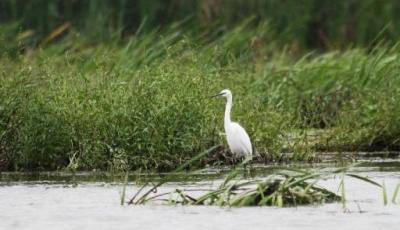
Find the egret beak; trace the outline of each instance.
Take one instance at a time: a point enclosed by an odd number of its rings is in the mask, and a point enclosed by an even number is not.
[[[224,94],[222,93],[218,93],[218,94],[211,96],[211,98],[218,97],[218,96],[222,96]]]

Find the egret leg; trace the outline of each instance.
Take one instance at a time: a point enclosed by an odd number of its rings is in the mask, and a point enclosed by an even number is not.
[[[251,177],[252,166],[251,162],[252,158],[251,156],[245,156],[242,162],[244,173],[245,175],[249,175]]]

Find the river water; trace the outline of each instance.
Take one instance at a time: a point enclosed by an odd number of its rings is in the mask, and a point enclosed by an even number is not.
[[[0,229],[42,229],[153,229],[227,229],[231,230],[242,229],[331,229],[396,230],[400,229],[400,205],[390,202],[395,188],[400,182],[400,174],[398,170],[398,161],[396,167],[386,163],[392,167],[369,166],[357,169],[353,171],[359,175],[366,176],[378,182],[385,182],[389,201],[385,207],[381,188],[350,177],[345,179],[347,201],[345,210],[340,203],[282,208],[270,207],[255,207],[237,208],[202,206],[171,206],[159,204],[153,204],[134,206],[120,205],[120,197],[123,184],[99,179],[95,181],[82,179],[72,182],[67,180],[68,176],[40,177],[40,179],[10,174],[2,174],[0,186]],[[181,187],[209,188],[215,186],[219,179],[212,181],[208,179],[188,182],[169,183],[159,191]],[[334,191],[338,190],[340,178],[331,177],[330,179],[320,181],[319,184]],[[127,198],[136,192],[138,187],[130,183],[127,188]],[[400,203],[400,195],[396,201]]]

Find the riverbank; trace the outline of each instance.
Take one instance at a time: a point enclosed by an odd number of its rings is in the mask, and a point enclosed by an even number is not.
[[[224,144],[223,125],[224,100],[209,100],[209,96],[225,88],[231,89],[234,95],[233,120],[239,121],[249,133],[256,150],[262,159],[276,159],[290,151],[293,160],[306,160],[314,157],[316,151],[399,150],[400,104],[397,98],[400,94],[398,87],[400,83],[398,46],[387,46],[383,44],[367,49],[352,49],[322,53],[297,53],[295,47],[278,48],[260,36],[260,30],[247,30],[245,26],[239,27],[210,42],[203,42],[173,29],[161,32],[141,34],[114,42],[92,44],[77,36],[72,36],[54,44],[32,50],[27,50],[16,57],[3,54],[0,61],[0,170],[54,170],[59,169],[86,170],[99,169],[122,170],[150,169],[160,171],[169,171],[202,151],[218,144]],[[223,147],[211,155],[215,157],[215,161],[199,161],[193,167],[200,167],[217,162],[220,155],[224,155],[227,148]]]

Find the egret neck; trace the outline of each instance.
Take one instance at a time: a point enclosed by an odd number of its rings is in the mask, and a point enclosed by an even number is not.
[[[231,123],[231,119],[230,115],[232,106],[232,94],[228,94],[226,98],[227,98],[227,100],[225,112],[224,122],[224,126],[227,127],[227,125]]]

